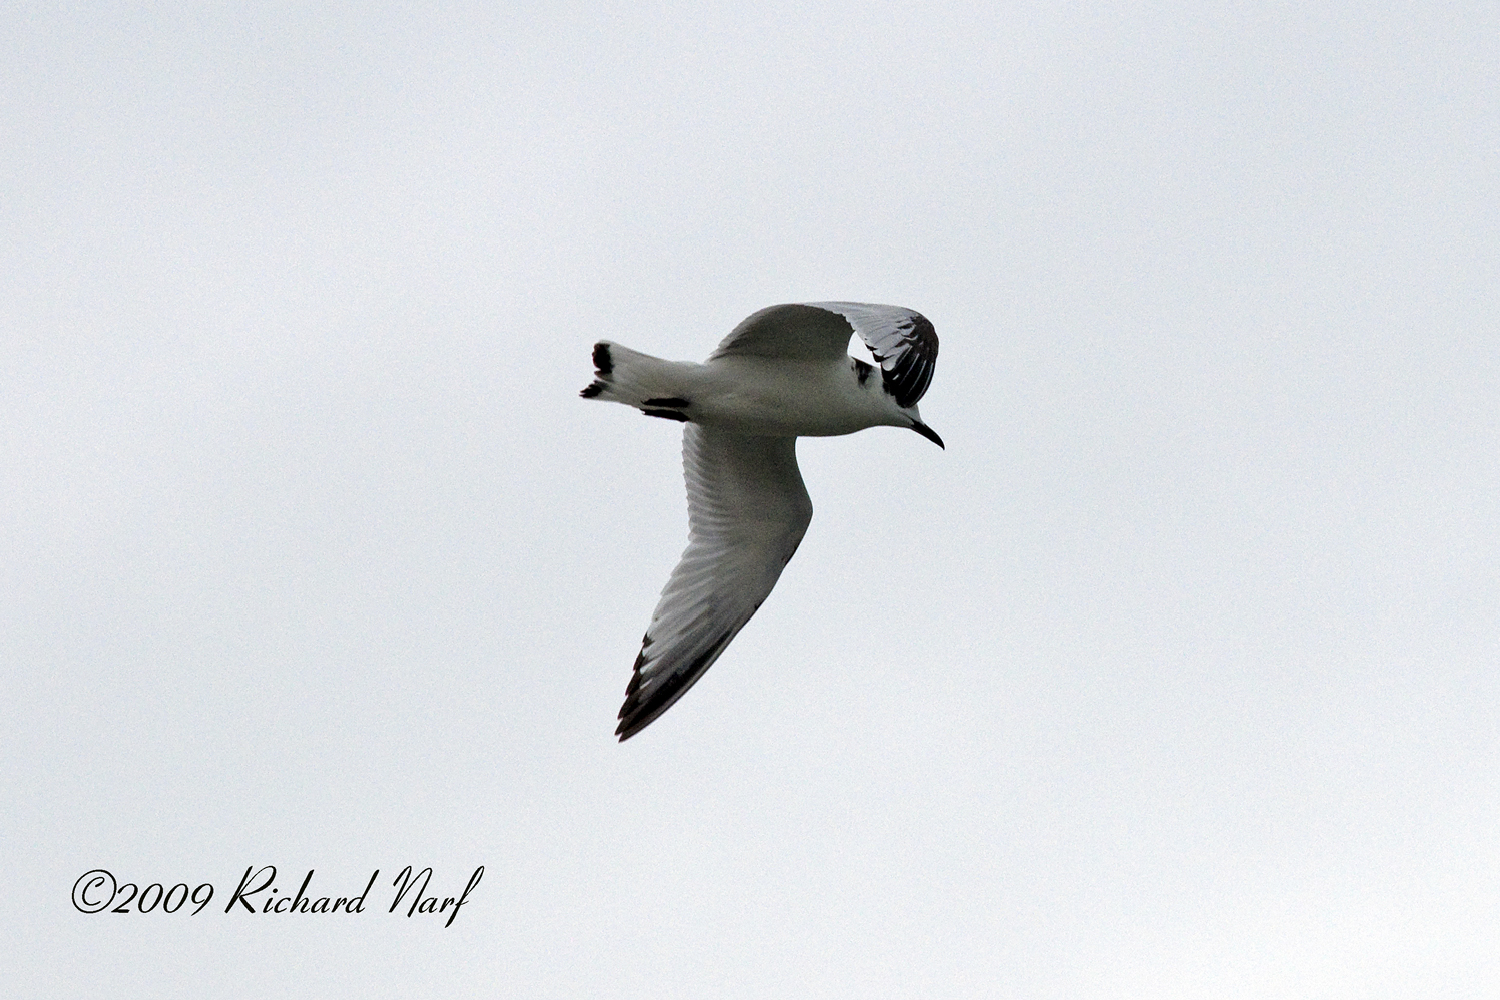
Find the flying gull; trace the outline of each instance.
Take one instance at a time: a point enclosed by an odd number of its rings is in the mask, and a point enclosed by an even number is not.
[[[795,437],[844,435],[882,424],[911,429],[942,447],[941,437],[921,420],[917,405],[932,379],[939,342],[932,324],[916,311],[894,306],[841,302],[776,305],[755,313],[738,325],[703,364],[665,361],[604,340],[593,345],[594,381],[580,393],[584,398],[623,402],[650,416],[684,422],[683,457],[689,512],[689,544],[662,592],[632,671],[616,732],[623,742],[660,716],[706,672],[764,601],[804,536],[813,510],[795,458]],[[880,369],[846,354],[851,334],[859,334]]]

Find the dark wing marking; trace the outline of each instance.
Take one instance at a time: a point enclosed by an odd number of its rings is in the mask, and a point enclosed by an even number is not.
[[[659,717],[705,673],[767,597],[806,531],[813,510],[795,459],[795,439],[738,435],[690,423],[684,430],[684,470],[689,506],[689,543],[663,591],[633,669],[616,732],[623,742]]]
[[[848,302],[826,302],[808,304],[843,316],[864,342],[881,367],[884,387],[901,407],[912,407],[923,397],[931,381],[938,352],[938,338],[932,323],[919,313],[902,307]]]

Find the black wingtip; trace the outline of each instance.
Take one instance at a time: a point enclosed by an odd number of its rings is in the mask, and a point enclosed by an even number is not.
[[[626,689],[626,696],[617,716],[619,720],[615,734],[622,743],[641,730],[646,725],[633,715],[639,700],[637,694],[641,681],[641,669],[645,663],[646,653],[653,641],[649,632],[642,637],[642,647],[633,665],[631,676]]]
[[[596,398],[606,388],[606,384],[596,379],[593,383],[581,390],[579,394],[582,398],[589,399]]]
[[[653,641],[649,636],[644,637],[642,650],[638,655],[618,717],[620,721],[615,732],[621,743],[630,738],[651,724],[687,692],[716,660],[742,625],[726,631],[704,649],[700,656],[684,669],[673,673],[676,679],[661,685],[643,697],[641,693],[641,668],[645,665],[646,649]]]
[[[938,434],[925,424],[919,421],[914,421],[911,428],[922,436],[935,443],[944,450],[946,450],[944,443]]]

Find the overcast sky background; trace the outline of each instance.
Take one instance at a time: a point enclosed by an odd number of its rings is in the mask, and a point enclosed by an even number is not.
[[[16,996],[1011,997],[1490,997],[1500,994],[1500,341],[1500,14],[1494,4],[665,4],[590,2],[540,5],[26,5],[0,13],[0,538],[5,981]],[[701,360],[740,318],[771,303],[828,299],[900,303],[934,321],[943,350],[922,412],[948,450],[889,428],[798,444],[816,514],[801,549],[756,617],[691,694],[629,744],[611,736],[639,638],[687,533],[677,426],[578,398],[600,336],[667,358]],[[127,882],[216,886],[203,914],[82,915],[68,901],[75,878],[101,866]],[[381,870],[363,915],[225,915],[233,886],[247,866],[278,865],[280,891],[350,896]],[[486,871],[455,923],[385,913],[391,877],[429,864],[443,896]]]

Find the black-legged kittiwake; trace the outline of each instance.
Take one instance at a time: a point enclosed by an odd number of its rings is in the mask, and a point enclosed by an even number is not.
[[[922,421],[917,406],[932,378],[939,342],[932,324],[919,313],[901,307],[841,302],[777,305],[755,313],[738,325],[703,364],[666,361],[602,340],[592,348],[597,377],[580,395],[628,404],[651,416],[685,422],[683,452],[689,512],[689,543],[663,591],[635,662],[616,732],[623,742],[659,717],[706,672],[764,601],[804,535],[813,511],[795,457],[795,437],[841,435],[880,425],[910,428],[942,447],[941,438]],[[846,354],[851,335],[858,333],[880,369]]]

